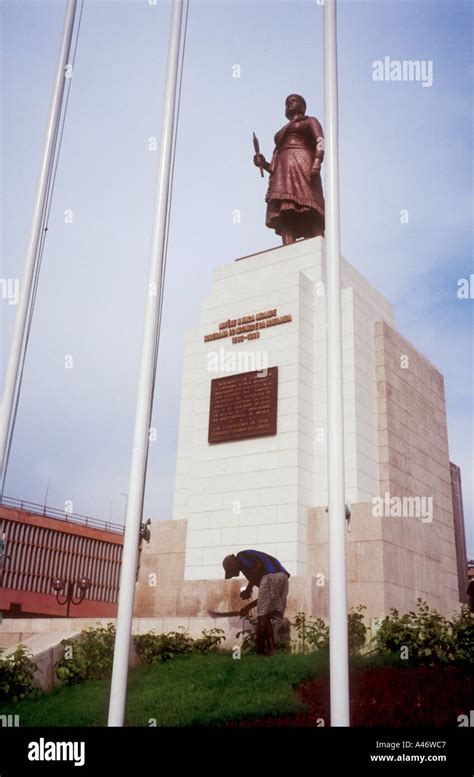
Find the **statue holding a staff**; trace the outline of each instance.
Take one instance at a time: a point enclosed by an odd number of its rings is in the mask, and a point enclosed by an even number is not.
[[[324,139],[322,127],[317,119],[306,115],[306,102],[300,95],[292,94],[286,98],[285,111],[288,123],[275,134],[275,147],[271,163],[267,162],[264,155],[260,153],[258,142],[254,134],[254,145],[256,153],[253,159],[255,165],[269,173],[269,184],[266,196],[267,207],[266,218],[266,226],[275,230],[276,234],[281,235],[283,245],[295,242],[298,238],[308,238],[324,235],[324,199],[320,172],[324,154]]]

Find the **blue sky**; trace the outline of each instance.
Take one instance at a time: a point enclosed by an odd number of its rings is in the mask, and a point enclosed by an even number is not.
[[[159,136],[170,7],[169,2],[85,0],[78,50],[12,453],[6,486],[7,495],[42,502],[49,481],[48,504],[61,508],[70,499],[75,511],[121,522],[127,488],[143,311],[143,290],[148,268],[157,154],[149,150],[149,137]],[[471,223],[472,169],[471,45],[472,13],[470,3],[453,0],[373,2],[339,2],[341,233],[343,255],[394,303],[397,327],[445,376],[451,459],[461,466],[470,556],[474,555],[472,519],[473,394],[472,301],[457,299],[457,281],[473,272]],[[314,0],[190,1],[160,353],[153,423],[159,438],[151,445],[145,514],[162,519],[171,518],[184,334],[198,322],[200,303],[210,291],[213,268],[239,257],[280,244],[278,238],[264,226],[264,184],[252,164],[252,130],[269,158],[274,134],[284,123],[284,98],[294,91],[305,95],[309,113],[323,121],[322,9]],[[21,276],[65,5],[64,0],[4,0],[1,4],[2,38],[2,231],[1,278]],[[384,57],[433,61],[433,85],[426,89],[418,82],[374,82],[371,63]],[[16,308],[0,298],[2,377]],[[74,369],[64,369],[64,355],[73,355]],[[400,210],[409,210],[409,224],[400,224]],[[233,210],[241,210],[241,224],[233,224]],[[73,211],[73,224],[65,224],[64,212]],[[240,78],[233,78],[235,64],[240,66]]]

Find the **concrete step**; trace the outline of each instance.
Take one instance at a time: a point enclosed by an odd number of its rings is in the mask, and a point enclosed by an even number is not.
[[[76,630],[74,631],[50,632],[43,632],[34,634],[7,648],[4,652],[4,657],[13,653],[20,643],[22,644],[32,656],[35,659],[40,656],[46,651],[50,650],[60,644],[62,640],[77,637],[81,632]]]

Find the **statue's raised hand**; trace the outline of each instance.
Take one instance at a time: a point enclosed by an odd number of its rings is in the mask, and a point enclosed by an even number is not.
[[[266,170],[267,163],[265,158],[263,154],[255,154],[253,158],[254,165],[258,167],[262,167]]]

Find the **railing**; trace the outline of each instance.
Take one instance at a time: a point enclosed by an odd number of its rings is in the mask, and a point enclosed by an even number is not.
[[[70,522],[117,533],[124,534],[124,526],[107,521],[69,512],[67,510],[61,511],[47,506],[4,496],[0,498],[0,506],[11,507],[17,508],[34,514]]]

